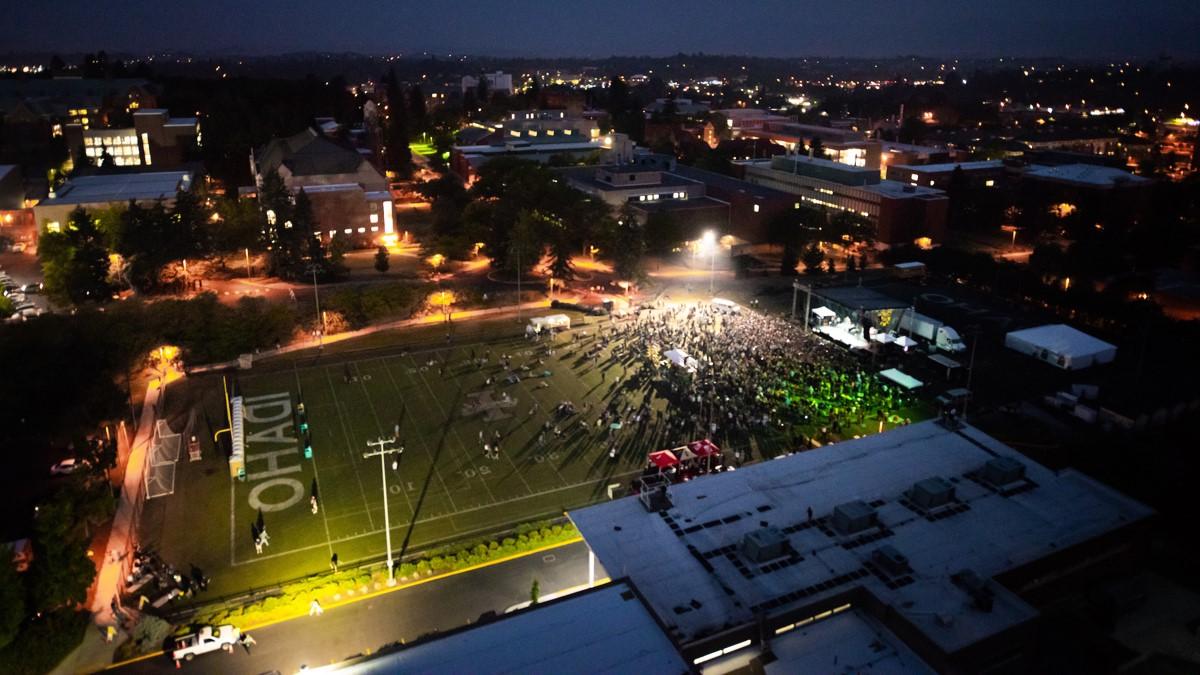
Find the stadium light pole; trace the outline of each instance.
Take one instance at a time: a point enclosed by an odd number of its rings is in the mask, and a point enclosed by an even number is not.
[[[364,459],[377,456],[380,460],[383,500],[383,506],[385,522],[385,536],[387,552],[388,585],[395,585],[394,568],[390,531],[390,516],[388,504],[388,491],[386,481],[386,467],[385,456],[394,454],[398,455],[403,453],[404,447],[385,447],[386,445],[394,443],[396,439],[389,439],[379,438],[377,441],[367,441],[368,447],[377,447],[378,449],[363,453]]]

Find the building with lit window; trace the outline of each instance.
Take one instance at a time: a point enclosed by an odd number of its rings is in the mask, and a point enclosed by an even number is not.
[[[116,167],[147,166],[166,168],[178,167],[184,162],[188,153],[202,143],[200,124],[196,117],[170,117],[168,111],[163,109],[139,109],[132,114],[133,127],[120,128],[85,127],[81,124],[70,124],[65,127],[65,137],[70,150],[77,162],[81,151],[90,163],[100,165],[109,157]]]
[[[45,79],[34,78],[0,80],[0,110],[7,123],[30,123],[37,121],[57,125],[60,133],[65,124],[79,124],[85,128],[105,125],[109,116],[114,113],[125,113],[140,109],[153,108],[157,100],[152,86],[147,80],[133,78],[95,79],[72,77],[56,77]]]
[[[1136,568],[1150,543],[1152,510],[1073,469],[1048,470],[971,426],[931,420],[680,483],[649,478],[640,493],[568,512],[600,568],[635,588],[693,668],[706,673],[883,672],[910,673],[1040,672],[1038,656],[1058,647],[1045,641],[1040,607],[1106,576]]]
[[[486,73],[479,76],[468,75],[461,78],[461,89],[463,93],[477,89],[482,78],[486,83],[488,93],[502,93],[511,96],[514,92],[512,75],[508,73],[498,71],[493,73]]]
[[[257,189],[262,187],[263,176],[277,171],[286,187],[294,194],[303,189],[310,200],[319,232],[329,239],[338,234],[349,237],[356,246],[375,245],[396,235],[393,203],[387,180],[358,150],[328,137],[312,128],[289,137],[273,139],[266,145],[252,152],[250,158]]]
[[[743,169],[745,181],[795,195],[799,202],[831,212],[850,211],[868,219],[876,226],[876,241],[885,245],[911,243],[926,236],[936,242],[943,241],[949,200],[943,191],[934,188],[881,179],[877,168],[857,167],[831,160],[791,155],[735,163]]]
[[[1003,185],[1007,170],[1002,160],[981,161],[916,165],[896,164],[887,166],[887,180],[935,188],[943,190],[948,189],[956,171],[960,171],[966,182],[965,187],[980,188],[995,188]]]

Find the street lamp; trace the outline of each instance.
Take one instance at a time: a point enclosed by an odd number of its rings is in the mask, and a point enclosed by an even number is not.
[[[319,264],[313,263],[308,265],[307,270],[312,274],[313,280],[314,293],[316,313],[316,317],[318,324],[318,336],[319,346],[323,344],[323,336],[325,329],[323,318],[319,305],[319,288],[317,280],[317,273],[321,268]]]
[[[702,247],[706,248],[709,252],[711,257],[710,262],[710,295],[714,295],[715,271],[715,258],[717,243],[716,235],[713,231],[709,230],[703,233],[701,241]]]
[[[383,506],[385,521],[385,536],[387,552],[388,585],[395,585],[394,566],[390,533],[390,516],[388,504],[388,491],[386,483],[386,469],[385,456],[394,454],[398,455],[403,453],[404,449],[403,444],[398,448],[384,446],[395,443],[396,439],[387,439],[381,438],[375,441],[367,441],[368,447],[374,447],[378,449],[363,453],[364,460],[377,455],[380,460],[383,500]]]
[[[247,276],[248,279],[251,278],[251,274],[250,253],[248,247],[244,249],[246,266]]]

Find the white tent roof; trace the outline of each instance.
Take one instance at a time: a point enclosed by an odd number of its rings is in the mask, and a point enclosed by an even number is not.
[[[816,308],[812,310],[813,313],[822,318],[831,318],[836,316],[836,312],[825,306],[821,306]]]
[[[1117,347],[1064,324],[1051,324],[1008,333],[1007,337],[1027,343],[1046,350],[1072,358],[1114,351]]]

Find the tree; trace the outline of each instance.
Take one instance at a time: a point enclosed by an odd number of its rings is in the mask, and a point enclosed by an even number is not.
[[[380,245],[377,249],[374,260],[374,266],[377,271],[382,274],[387,272],[390,266],[389,257],[390,257],[389,252],[386,246]]]
[[[49,501],[40,505],[34,523],[34,557],[30,570],[30,594],[33,610],[40,612],[47,612],[65,605],[70,605],[84,601],[96,573],[96,567],[87,555],[87,541],[81,528],[81,523],[75,512],[75,505],[67,490],[61,490]]]
[[[801,259],[804,265],[806,274],[819,274],[821,271],[821,266],[826,256],[817,243],[810,243],[804,250],[801,255]]]
[[[612,240],[609,247],[612,251],[615,275],[620,279],[634,281],[639,280],[643,274],[642,264],[646,246],[643,227],[637,220],[630,206],[626,204],[619,215],[612,236]]]
[[[784,245],[780,266],[780,272],[782,276],[795,276],[797,267],[800,261],[796,244],[790,241]]]
[[[810,139],[808,150],[812,157],[817,158],[824,158],[824,152],[822,138],[815,136]]]
[[[413,132],[423,132],[427,131],[427,107],[426,98],[420,85],[416,84],[410,88],[408,97],[409,109],[409,116]]]
[[[386,79],[387,110],[388,116],[385,138],[385,165],[387,170],[402,176],[408,176],[411,172],[411,155],[407,105],[404,99],[403,91],[396,80],[394,70],[390,70]]]
[[[25,615],[25,605],[26,591],[21,578],[10,558],[6,555],[0,565],[0,649],[2,649],[16,637]]]
[[[538,232],[540,216],[535,212],[526,210],[521,212],[516,222],[508,233],[505,249],[507,253],[504,260],[506,270],[515,274],[526,274],[536,265],[540,258],[542,249],[538,237]]]
[[[530,595],[531,604],[535,604],[535,605],[539,602],[540,592],[540,588],[538,580],[534,579],[531,586]]]
[[[829,274],[837,274],[836,260],[832,257],[828,257],[826,260],[826,264],[827,270]]]
[[[103,301],[108,300],[109,288],[107,279],[109,270],[109,258],[103,237],[89,213],[81,207],[77,207],[68,218],[68,222],[62,232],[46,232],[39,240],[39,259],[41,263],[47,293],[57,301],[80,303],[88,300]]]
[[[647,217],[644,227],[647,252],[658,255],[664,255],[670,253],[676,245],[682,242],[685,238],[683,227],[668,213],[664,211],[655,211]]]

